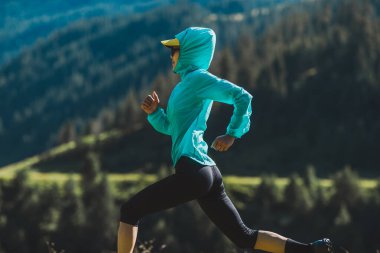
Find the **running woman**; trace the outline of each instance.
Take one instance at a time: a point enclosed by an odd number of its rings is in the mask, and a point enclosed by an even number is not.
[[[136,242],[139,220],[149,214],[174,207],[180,204],[196,199],[205,213],[222,232],[238,247],[242,249],[255,249],[277,253],[322,253],[333,252],[330,239],[322,239],[309,244],[301,243],[269,231],[251,229],[244,224],[237,210],[225,192],[221,173],[215,163],[207,154],[208,146],[203,137],[213,101],[234,105],[234,111],[225,134],[215,138],[211,147],[218,151],[223,152],[227,151],[237,138],[241,138],[250,128],[251,105],[252,95],[242,88],[226,80],[220,79],[207,71],[210,65],[214,53],[216,38],[214,31],[208,28],[190,27],[176,35],[174,39],[167,40],[160,42],[171,50],[172,67],[173,72],[180,75],[181,80],[175,87],[170,96],[166,111],[158,105],[160,101],[158,95],[155,91],[146,97],[141,105],[142,109],[148,114],[147,119],[157,132],[172,136],[172,159],[175,169],[175,173],[143,189],[121,206],[120,221],[118,233],[118,253],[132,253]]]

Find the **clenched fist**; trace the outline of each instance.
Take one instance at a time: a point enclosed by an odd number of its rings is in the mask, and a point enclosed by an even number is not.
[[[223,135],[216,137],[211,146],[214,149],[221,152],[226,151],[231,147],[234,142],[235,138],[236,137],[231,136],[226,134],[227,135]]]
[[[156,111],[158,105],[160,101],[159,100],[157,93],[154,90],[153,93],[150,95],[149,95],[146,97],[141,105],[142,110],[143,110],[148,114],[150,114]]]

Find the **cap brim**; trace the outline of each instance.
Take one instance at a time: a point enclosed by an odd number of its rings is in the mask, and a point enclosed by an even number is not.
[[[167,47],[179,47],[180,45],[179,40],[177,38],[173,38],[175,39],[165,40],[161,41],[162,44]]]

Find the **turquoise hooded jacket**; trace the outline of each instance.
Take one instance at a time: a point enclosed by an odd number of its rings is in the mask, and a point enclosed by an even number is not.
[[[171,136],[172,140],[172,159],[174,166],[181,156],[187,156],[200,163],[206,165],[215,165],[215,163],[208,155],[208,146],[203,137],[205,131],[207,127],[206,123],[209,116],[213,101],[216,101],[233,105],[234,109],[233,114],[226,130],[226,134],[239,138],[249,130],[250,126],[250,117],[252,112],[251,105],[252,95],[242,88],[226,80],[221,79],[213,75],[207,71],[210,65],[214,52],[216,40],[216,36],[213,30],[206,28],[194,27],[190,27],[175,36],[180,41],[180,55],[176,66],[173,71],[181,76],[181,81],[176,85],[171,93],[168,103],[166,113],[163,108],[158,107],[156,111],[148,115],[147,119],[150,123],[157,131]]]

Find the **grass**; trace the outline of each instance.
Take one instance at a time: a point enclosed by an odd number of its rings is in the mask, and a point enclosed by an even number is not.
[[[83,137],[76,141],[71,141],[67,142],[40,154],[25,159],[19,162],[13,163],[1,168],[0,169],[0,178],[6,178],[20,170],[27,169],[31,168],[37,164],[45,160],[50,159],[74,150],[80,147],[90,147],[98,143],[104,142],[112,139],[116,139],[121,137],[125,132],[118,130],[112,130],[107,132],[103,132],[97,135],[88,135]],[[136,129],[142,126],[137,126]]]
[[[159,176],[155,174],[127,173],[123,174],[119,173],[112,173],[107,175],[109,182],[110,190],[114,196],[118,196],[120,198],[127,198],[131,192],[125,191],[125,187],[124,184],[127,183],[135,187],[129,188],[136,192],[146,186],[159,180]],[[30,170],[28,174],[28,183],[34,187],[42,189],[56,185],[62,190],[64,185],[67,180],[71,179],[78,183],[79,183],[80,179],[79,173],[61,173],[57,172],[45,173],[33,170]],[[258,187],[262,180],[260,177],[247,177],[231,175],[225,175],[223,178],[227,191],[236,191],[248,194],[254,189]],[[377,187],[377,181],[375,180],[362,179],[360,181],[360,185],[366,192],[371,191]],[[284,189],[289,182],[289,178],[281,178],[279,177],[274,179],[276,186],[280,189]],[[329,179],[319,179],[319,184],[324,188],[329,191],[334,183]],[[0,173],[0,181],[8,181],[13,178],[15,173],[7,173],[9,174]],[[75,191],[78,195],[81,193],[80,188],[77,187]],[[241,207],[242,203],[236,203],[236,205]]]
[[[58,185],[62,185],[70,178],[77,182],[80,178],[80,175],[77,173],[57,173],[59,172],[44,173],[32,170],[29,173],[29,177],[32,182],[38,184],[45,185],[51,183],[57,183]],[[125,173],[124,173],[109,173],[108,178],[111,183],[116,183],[129,182],[133,183],[143,181],[147,183],[152,183],[158,180],[158,176],[154,174]],[[247,177],[231,175],[224,175],[223,178],[224,182],[229,185],[243,186],[254,187],[258,186],[262,180],[260,177]],[[361,187],[368,189],[372,189],[377,187],[377,181],[369,179],[361,179],[360,182]],[[13,178],[15,174],[15,171],[0,171],[0,180],[9,180]],[[280,187],[284,187],[288,184],[289,180],[288,178],[279,178],[274,179],[276,180],[276,185]],[[332,180],[328,179],[319,179],[320,185],[327,188],[332,186]]]

